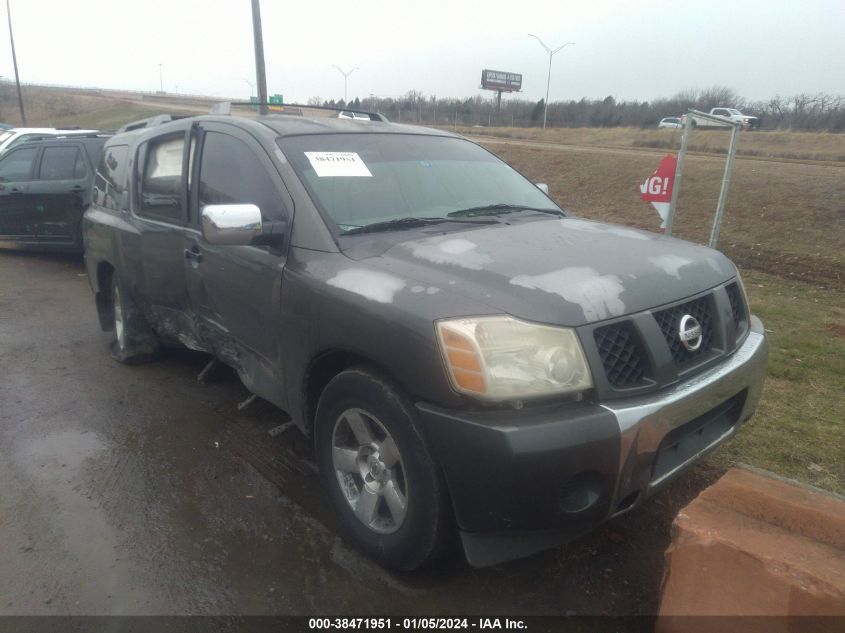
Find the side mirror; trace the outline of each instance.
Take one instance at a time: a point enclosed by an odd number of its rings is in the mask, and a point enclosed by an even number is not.
[[[537,188],[547,195],[549,195],[549,188],[548,184],[544,183],[536,183]]]
[[[218,205],[206,205],[202,210],[202,236],[208,243],[218,245],[250,245],[253,241],[262,231],[261,213],[259,207],[253,204],[222,204]]]

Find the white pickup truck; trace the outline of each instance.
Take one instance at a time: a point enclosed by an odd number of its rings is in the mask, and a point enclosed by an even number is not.
[[[717,107],[711,109],[709,114],[727,121],[740,123],[745,127],[751,129],[759,128],[760,122],[758,117],[743,114],[735,108]],[[726,127],[714,121],[693,115],[692,123],[693,127],[711,127],[715,128]],[[682,124],[686,119],[686,115],[682,115]]]

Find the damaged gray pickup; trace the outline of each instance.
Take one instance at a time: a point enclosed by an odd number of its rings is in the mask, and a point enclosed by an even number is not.
[[[248,390],[283,409],[312,441],[323,481],[348,538],[384,566],[411,570],[434,560],[458,534],[471,564],[494,564],[564,542],[644,502],[654,492],[737,431],[757,407],[766,366],[767,345],[762,323],[751,314],[735,265],[717,251],[661,235],[569,217],[536,185],[480,146],[451,133],[384,122],[280,115],[254,118],[211,116],[147,121],[108,140],[98,170],[92,204],[84,218],[87,265],[102,329],[114,332],[113,356],[123,363],[152,358],[161,342],[179,342],[217,357],[237,371]]]

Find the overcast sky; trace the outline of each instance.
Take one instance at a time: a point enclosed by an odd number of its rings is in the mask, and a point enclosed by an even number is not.
[[[302,102],[310,97],[343,98],[343,78],[332,65],[360,68],[349,77],[349,96],[398,96],[412,89],[440,97],[479,95],[481,68],[523,73],[523,97],[534,100],[544,96],[549,56],[528,33],[538,34],[552,48],[570,40],[576,43],[554,56],[550,100],[613,95],[619,99],[646,99],[671,95],[682,89],[724,85],[753,100],[802,92],[845,93],[845,0],[702,0],[698,2],[657,0],[523,0],[475,2],[456,0],[342,0],[262,0],[262,12],[269,93],[283,93],[287,102]],[[149,90],[159,88],[159,63],[163,64],[164,89],[186,93],[246,97],[250,89],[243,77],[254,82],[250,0],[10,0],[21,80],[29,82]],[[13,77],[10,47],[0,44],[0,76]]]

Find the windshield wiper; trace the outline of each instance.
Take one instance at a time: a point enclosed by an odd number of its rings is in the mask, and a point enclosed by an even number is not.
[[[450,217],[466,217],[483,216],[500,215],[522,211],[527,211],[540,212],[560,216],[564,216],[561,211],[554,209],[529,207],[529,206],[507,204],[503,203],[494,204],[472,207],[451,212],[447,214]]]
[[[379,222],[357,227],[345,231],[341,234],[346,235],[370,232],[386,231],[393,230],[445,223],[496,224],[496,220],[460,220],[449,217],[416,217],[411,216],[391,220]]]

